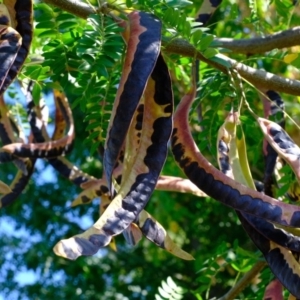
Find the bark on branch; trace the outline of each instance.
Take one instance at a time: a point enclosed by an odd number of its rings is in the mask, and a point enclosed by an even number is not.
[[[190,57],[196,57],[200,60],[221,71],[227,74],[228,70],[224,64],[227,64],[231,68],[235,68],[243,78],[258,88],[265,89],[272,89],[281,92],[294,95],[300,95],[300,81],[288,79],[262,70],[258,70],[220,54],[217,57],[224,62],[222,63],[213,60],[207,59],[189,43],[182,39],[163,39],[163,45],[167,52],[181,54],[179,55]],[[229,48],[230,43],[235,44],[232,49],[237,47],[236,44],[240,43],[240,47],[238,52],[245,53],[249,53],[249,47],[251,47],[251,52],[257,42],[258,45],[255,51],[259,51],[257,49],[264,49],[263,52],[276,48],[282,48],[283,45],[288,46],[299,45],[300,26],[295,28],[275,34],[271,36],[264,38],[251,39],[246,42],[245,40],[240,41],[230,41],[222,39],[223,47]],[[85,18],[90,14],[101,11],[100,9],[91,7],[78,1],[70,0],[44,0],[44,2],[58,7],[80,17]],[[241,46],[243,44],[247,44],[249,46]]]
[[[300,81],[296,80],[293,80],[267,72],[263,70],[259,70],[238,62],[224,55],[220,54],[217,55],[218,58],[224,62],[222,63],[205,58],[202,54],[195,49],[191,44],[186,41],[182,39],[165,39],[164,44],[166,52],[174,53],[189,57],[194,57],[225,73],[229,72],[227,68],[224,64],[228,64],[229,68],[235,68],[239,73],[242,77],[251,83],[256,87],[260,89],[270,89],[289,94],[296,95],[300,95]]]
[[[264,53],[276,49],[288,48],[294,46],[300,45],[300,26],[298,26],[293,28],[272,34],[264,37],[260,37],[247,39],[241,39],[237,40],[229,38],[216,38],[215,41],[217,41],[221,47],[229,49],[235,53],[241,53],[249,55],[253,54]]]
[[[227,294],[217,300],[231,300],[236,299],[236,298],[251,282],[263,268],[267,265],[265,261],[258,261],[252,268],[249,272],[245,273],[244,275],[235,285]]]

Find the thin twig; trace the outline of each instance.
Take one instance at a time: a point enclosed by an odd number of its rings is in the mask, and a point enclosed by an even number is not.
[[[251,83],[258,88],[265,88],[275,90],[278,92],[281,92],[294,95],[300,95],[300,81],[288,79],[263,70],[259,70],[255,69],[221,54],[219,54],[216,56],[223,63],[213,60],[207,59],[199,52],[188,42],[182,39],[172,39],[164,38],[164,44],[166,52],[174,53],[189,57],[194,58],[196,52],[196,58],[225,73],[228,73],[228,68],[235,68],[242,77]]]
[[[265,261],[258,261],[252,268],[249,272],[245,273],[244,275],[229,292],[217,300],[232,300],[236,298],[251,282],[263,268],[267,265]]]
[[[247,39],[241,39],[237,40],[229,38],[216,38],[215,41],[218,42],[219,46],[225,48],[229,49],[233,52],[238,53],[243,53],[249,55],[253,54],[264,53],[276,49],[288,48],[294,46],[300,45],[300,26],[272,34],[264,37],[260,37]]]
[[[96,9],[87,4],[78,1],[70,0],[43,0],[43,2],[53,5],[71,13],[81,18],[82,18],[86,19],[89,15],[95,13]]]

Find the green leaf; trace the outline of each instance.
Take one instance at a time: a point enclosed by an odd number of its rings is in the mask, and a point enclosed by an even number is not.
[[[203,34],[202,39],[201,37],[199,44],[198,42],[197,50],[198,48],[201,52],[202,51],[209,47],[213,40],[214,40],[214,36],[212,35]]]
[[[228,69],[232,68],[231,67],[231,64],[222,58],[217,56],[215,56],[209,59],[211,60],[218,63],[222,65]]]
[[[203,55],[207,58],[211,58],[218,54],[218,50],[213,48],[207,48],[203,53]]]
[[[127,8],[131,8],[133,4],[131,0],[126,0],[126,4]]]

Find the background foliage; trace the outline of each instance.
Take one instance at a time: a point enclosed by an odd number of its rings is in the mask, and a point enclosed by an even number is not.
[[[34,174],[26,191],[13,205],[1,210],[0,269],[1,294],[8,299],[206,299],[222,296],[262,257],[241,227],[234,211],[209,198],[198,198],[192,195],[155,191],[147,208],[165,227],[176,242],[195,257],[195,261],[187,262],[179,260],[145,240],[134,248],[127,246],[122,235],[116,237],[117,253],[108,247],[92,257],[82,257],[74,262],[57,257],[52,253],[52,248],[59,239],[76,234],[87,228],[98,218],[98,200],[89,205],[71,209],[70,204],[79,190],[68,181],[59,176],[43,161],[39,161]],[[120,30],[108,16],[94,15],[85,20],[43,3],[36,3],[34,18],[36,23],[31,54],[19,77],[20,80],[33,79],[37,84],[34,91],[35,101],[39,100],[42,92],[48,103],[52,104],[51,88],[57,81],[63,87],[72,105],[76,128],[76,142],[73,150],[67,158],[90,174],[101,178],[102,172],[101,158],[95,151],[99,145],[103,144],[121,70],[124,51],[124,44],[119,34]],[[292,5],[292,1],[225,0],[213,16],[206,31],[193,30],[193,19],[202,1],[146,0],[126,0],[111,3],[125,10],[129,8],[153,12],[163,20],[163,37],[182,37],[197,47],[207,57],[212,57],[217,51],[226,52],[216,47],[214,37],[248,38],[266,35],[295,26],[300,23],[300,7]],[[235,98],[236,92],[227,76],[201,62],[201,83],[197,100],[190,117],[195,139],[210,161],[216,165],[216,133]],[[299,78],[299,48],[295,47],[252,56],[229,53],[230,57],[256,68],[260,68],[290,78]],[[262,135],[247,110],[243,110],[243,127],[246,137],[251,170],[254,178],[261,181],[263,174]],[[177,104],[191,82],[191,59],[174,54],[164,53],[172,75],[175,100]],[[266,267],[261,274],[239,295],[239,299],[261,299],[266,284],[274,277]],[[15,114],[26,128],[25,112],[19,104],[24,102],[16,83],[7,92],[6,99],[13,107]],[[257,114],[263,115],[261,100],[257,90],[250,85],[244,84],[247,99]],[[288,113],[299,125],[299,98],[283,95]],[[183,176],[170,154],[165,165],[163,174]],[[1,165],[0,180],[11,181],[16,171],[13,165]],[[287,130],[294,139],[299,142],[299,129],[288,118]],[[203,109],[203,120],[199,122],[199,102]]]

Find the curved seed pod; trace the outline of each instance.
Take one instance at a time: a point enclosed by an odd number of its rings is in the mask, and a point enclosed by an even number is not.
[[[121,185],[123,181],[124,183],[124,179],[128,178],[129,175],[139,149],[140,142],[142,131],[143,118],[144,110],[144,98],[142,97],[140,102],[134,114],[132,122],[127,134],[126,138],[124,156],[122,175],[122,178]]]
[[[141,231],[136,224],[132,223],[123,231],[123,235],[126,241],[130,246],[134,246],[142,239],[142,235]],[[101,196],[100,209],[100,215],[102,215],[107,208],[111,202],[111,200],[107,193]],[[110,247],[113,243],[113,250],[116,249],[116,245],[113,238],[110,242],[109,245]],[[107,186],[105,186],[105,187],[108,192]]]
[[[201,26],[205,26],[210,18],[211,16],[218,7],[222,2],[222,0],[204,0],[199,10],[196,15],[197,15],[196,20],[197,22],[201,22],[203,25]]]
[[[253,189],[255,189],[255,185],[253,180],[251,174],[247,158],[245,139],[241,125],[239,123],[239,112],[230,112],[226,118],[224,124],[220,128],[218,134],[218,150],[219,163],[221,171],[226,175],[231,178],[236,180],[241,183],[248,186]],[[239,133],[238,135],[237,130]]]
[[[156,190],[170,191],[184,193],[190,193],[196,196],[201,197],[207,197],[207,195],[203,192],[189,180],[183,178],[171,176],[161,175],[158,180],[156,186]]]
[[[68,125],[67,126],[67,121],[60,106],[59,98],[59,94],[57,90],[54,90],[54,98],[56,110],[55,111],[55,128],[52,136],[52,140],[58,140],[62,138],[63,138],[65,131]]]
[[[300,252],[300,237],[294,233],[290,233],[285,227],[279,228],[275,226],[275,225],[260,218],[258,218],[252,215],[246,214],[243,213],[242,215],[250,225],[254,227],[258,232],[268,239],[281,246],[292,251]]]
[[[11,154],[3,151],[0,148],[0,163],[3,163],[12,162],[18,159],[19,158],[17,158]],[[23,163],[22,162],[19,166],[16,162],[15,165],[20,169],[24,168],[23,167]],[[21,163],[21,160],[20,161]]]
[[[277,228],[271,223],[259,218],[243,213],[237,212],[238,216],[241,221],[243,225],[247,222],[247,223],[252,225],[253,231],[257,230],[256,234],[259,235],[259,232],[266,237],[279,245],[286,247],[281,249],[282,253],[286,254],[289,250],[285,249],[287,248],[291,250],[300,251],[300,238],[289,233],[284,230]],[[245,179],[251,176],[241,176],[240,172],[236,173],[233,169],[234,178],[242,183],[246,185],[252,184],[254,182]],[[244,174],[251,173],[248,169],[242,168]],[[233,168],[236,168],[238,164],[233,164]],[[244,227],[247,233],[249,228],[244,226]],[[280,296],[279,292],[274,294],[275,295]],[[266,243],[271,241],[264,240],[265,244]],[[282,291],[282,288],[280,282],[279,284]],[[248,164],[247,160],[246,162],[247,166]],[[232,143],[229,145],[232,146]]]
[[[270,90],[269,90],[265,92],[266,95],[271,101],[264,99],[264,110],[265,118],[269,118],[270,120],[275,122],[283,128],[284,128],[285,124],[284,113],[284,102],[280,95],[276,91]]]
[[[68,179],[73,183],[78,186],[90,180],[95,180],[95,177],[92,176],[84,172],[69,161],[66,158],[62,157],[58,157],[54,159],[48,159],[48,161],[52,166],[55,169],[59,172],[59,174]]]
[[[163,249],[180,258],[188,260],[195,259],[190,255],[184,251],[174,243],[161,224],[156,221],[150,214],[143,210],[142,210],[135,221],[135,223],[131,223],[123,232],[124,237],[129,245],[134,246],[140,241],[143,235],[158,246]],[[100,215],[105,210],[111,201],[112,200],[107,201],[108,197],[107,198],[108,189],[106,185],[106,181],[103,179],[88,182],[81,185],[82,188],[88,187],[72,202],[72,206],[76,206],[82,204],[87,204],[97,197],[101,197]],[[168,190],[174,190],[177,182],[182,192],[192,191],[197,195],[203,196],[203,193],[188,180],[184,181],[185,185],[181,185],[184,179],[170,176],[159,176],[163,178],[164,184],[160,184],[161,187],[168,187]],[[122,172],[122,168],[115,169],[113,176],[116,177]],[[192,184],[194,187],[194,191],[191,187]]]
[[[15,56],[13,62],[7,72],[5,77],[3,78],[0,72],[0,94],[2,94],[16,77],[21,68],[24,63],[27,56],[28,55],[33,33],[32,6],[32,0],[4,0],[3,3],[6,7],[9,12],[11,22],[12,26],[21,38],[21,43]],[[1,56],[1,61],[4,61]]]
[[[20,141],[21,142],[25,141],[26,139],[25,135],[22,129],[17,122],[13,117],[9,115],[9,117],[10,125],[15,137],[14,140],[16,142]]]
[[[193,98],[187,96],[182,99],[175,114],[174,121],[174,127],[172,139],[172,149],[175,159],[190,180],[200,189],[213,198],[237,210],[287,226],[299,227],[300,223],[300,208],[292,205],[280,202],[272,198],[257,192],[229,178],[212,166],[201,154],[190,133],[187,119],[189,108],[192,102]]]
[[[55,141],[40,143],[31,143],[27,144],[19,143],[10,144],[3,147],[2,146],[2,150],[12,154],[18,157],[41,158],[49,158],[59,156],[65,154],[70,151],[75,136],[74,123],[71,110],[68,104],[67,98],[59,91],[55,91],[55,96],[58,102],[63,115],[69,128],[68,132],[64,137],[59,140]]]
[[[297,207],[292,211],[287,210],[288,219],[283,211],[282,203],[239,184],[221,173],[208,163],[200,153],[191,136],[188,126],[187,120],[189,108],[193,100],[193,93],[184,97],[178,107],[174,119],[174,128],[172,142],[172,150],[175,158],[186,174],[199,188],[201,188],[212,197],[227,205],[239,210],[237,213],[242,224],[249,236],[264,255],[271,269],[281,282],[285,286],[294,294],[295,286],[299,286],[300,280],[300,265],[295,263],[295,259],[292,252],[265,238],[261,233],[257,231],[257,222],[253,228],[248,221],[248,215],[244,213],[253,214],[252,218],[258,218],[256,216],[272,220],[286,225],[289,220],[289,225],[293,224],[297,217]],[[280,210],[274,214],[274,212],[280,205]],[[285,205],[285,208],[293,207]]]
[[[0,69],[0,91],[1,95],[4,92],[3,85],[14,62],[16,58],[18,52],[21,46],[21,41],[22,41],[21,37],[17,31],[10,27],[0,25],[0,34],[1,38],[0,49],[0,58],[1,62]],[[0,21],[2,21],[3,17],[4,16],[0,16]]]
[[[88,204],[92,202],[94,198],[100,197],[109,193],[107,186],[106,181],[105,179],[99,179],[101,180],[96,180],[93,182],[92,180],[92,185],[90,185],[87,189],[83,191],[77,196],[75,200],[73,200],[71,206],[74,207],[78,205],[84,204]],[[85,183],[90,184],[89,180]]]
[[[0,95],[0,138],[2,142],[3,145],[9,144],[16,140],[17,139],[21,139],[18,137],[22,135],[17,125],[14,123],[9,115],[9,113],[4,101],[3,96],[4,95]],[[21,171],[26,175],[27,171],[27,168],[24,159],[20,159],[6,152],[0,150],[0,163],[13,162],[17,168]],[[17,134],[17,136],[14,135]]]
[[[292,294],[298,298],[300,298],[300,292],[299,288],[300,284],[300,274],[299,253],[290,251],[265,238],[265,237],[254,230],[252,226],[248,223],[241,219],[241,223],[254,243],[263,254],[271,270],[276,276],[279,280]]]
[[[238,174],[242,173],[245,179],[245,183],[246,181],[248,186],[253,189],[256,189],[256,185],[252,177],[247,157],[247,155],[245,137],[242,127],[240,123],[238,123],[236,129],[236,137],[235,135],[236,141],[237,151],[238,155],[239,167],[241,171],[236,175],[235,174],[235,178],[237,178]]]
[[[175,244],[165,230],[162,225],[155,220],[150,214],[143,210],[138,216],[135,222],[138,226],[145,237],[154,243],[161,248],[178,257],[185,260],[195,260],[191,255],[184,251]]]
[[[49,111],[45,103],[42,99],[39,102],[39,104],[36,108],[33,98],[32,94],[34,85],[34,81],[30,81],[28,85],[26,93],[27,109],[27,116],[28,120],[34,140],[34,141],[38,143],[42,143],[46,141],[49,141],[49,137],[46,129],[49,117]]]
[[[195,259],[191,255],[184,251],[174,243],[161,224],[154,219],[151,215],[144,210],[142,210],[135,221],[126,228],[123,232],[124,237],[129,245],[134,246],[140,241],[143,235],[149,240],[151,241],[161,248],[182,259],[189,260]],[[100,212],[101,215],[108,206],[111,201],[107,196],[108,189],[103,179],[94,182],[96,186],[101,187],[96,190],[92,185],[88,190],[84,191],[72,202],[72,206],[75,206],[79,204],[85,204],[90,203],[93,199],[97,197],[101,197]]]
[[[27,99],[27,110],[28,118],[32,133],[36,142],[41,143],[48,142],[50,139],[47,132],[46,127],[46,121],[45,112],[47,115],[48,112],[43,103],[42,107],[35,107],[35,105],[32,96],[32,90],[33,86],[31,82],[28,87],[28,90],[26,95]],[[94,180],[95,178],[83,172],[78,168],[68,161],[66,158],[57,156],[59,157],[53,158],[49,158],[48,161],[60,174],[71,181],[75,184],[80,186],[83,183],[89,180]],[[56,103],[56,128],[60,128],[54,132],[54,136],[61,137],[65,130],[62,126],[66,126],[67,123],[61,110],[61,106]],[[60,97],[55,97],[55,102],[59,104]],[[60,95],[60,93],[56,93],[55,95]]]
[[[30,159],[25,162],[27,168],[26,170],[26,174],[20,171],[17,172],[17,174],[14,179],[10,186],[11,192],[8,193],[0,197],[0,208],[12,204],[22,192],[25,188],[26,187],[33,172],[34,168],[35,161],[34,159]]]
[[[202,27],[207,26],[207,24],[210,18],[215,11],[222,2],[222,0],[204,0],[202,3],[200,8],[196,15],[195,20],[197,22],[203,23],[201,25],[196,27]],[[196,83],[199,83],[200,75],[200,63],[198,59],[195,62],[195,79]],[[200,102],[197,108],[199,121],[203,119],[202,105]]]
[[[148,239],[154,243],[161,248],[182,259],[189,260],[195,259],[191,255],[184,251],[174,243],[161,224],[154,219],[151,215],[144,210],[142,210],[135,221],[126,228],[123,232],[124,237],[129,245],[134,246],[138,244],[141,239],[143,235]],[[72,206],[90,203],[93,199],[97,197],[101,197],[100,212],[101,215],[108,206],[111,201],[107,196],[108,189],[105,182],[103,179],[96,181],[94,183],[98,188],[90,186],[88,190],[84,191],[72,202]]]
[[[222,140],[225,151],[222,152],[223,160],[219,162],[220,170],[229,177],[247,186],[254,185],[251,175],[246,154],[245,144],[242,148],[244,157],[240,160],[236,151],[240,146],[236,145],[238,140],[243,141],[243,133],[238,139],[235,133],[234,127],[235,122],[233,118],[234,114],[230,113],[225,122],[219,131],[218,138],[223,138]],[[245,222],[247,222],[253,226],[253,228],[269,239],[282,246],[291,250],[300,251],[300,237],[288,232],[282,228],[276,228],[274,224],[270,223],[263,219],[255,217],[255,216],[243,213],[238,213],[239,219],[243,218]],[[242,161],[246,168],[240,165]],[[235,162],[232,158],[238,158]]]
[[[9,111],[8,110],[5,104],[3,97],[3,95],[0,95],[0,137],[3,144],[4,145],[12,143],[15,138],[13,129],[12,128],[12,124],[10,121]]]
[[[299,182],[300,180],[300,149],[289,136],[282,128],[282,127],[275,123],[269,120],[262,118],[257,118],[257,120],[263,133],[265,138],[268,142],[283,160],[284,160],[290,165]]]
[[[265,118],[269,118],[270,120],[274,121],[283,128],[285,124],[284,117],[284,103],[282,99],[278,93],[269,89],[265,94],[269,99],[263,98],[264,112]],[[264,138],[264,155],[265,159],[264,182],[264,193],[270,196],[273,196],[273,192],[272,188],[273,182],[273,177],[272,177],[278,156],[276,151],[272,148],[268,142]]]
[[[107,133],[104,157],[104,168],[110,191],[112,187],[112,173],[118,158],[120,150],[123,144],[134,113],[140,100],[148,79],[154,67],[160,51],[161,37],[161,25],[160,21],[150,14],[142,12],[133,12],[128,15],[130,23],[130,35],[123,70],[119,87],[117,93]]]
[[[33,172],[35,160],[29,159],[23,159],[25,160],[18,159],[14,159],[14,162],[21,171],[18,171],[13,181],[10,185],[10,191],[1,197],[0,198],[0,208],[8,205],[12,203],[22,192],[25,188]],[[14,135],[14,132],[21,136],[22,134],[9,118],[7,110],[2,96],[0,96],[0,112],[1,116],[0,119],[0,123],[1,139],[7,142],[13,142],[17,139]],[[3,153],[9,156],[9,153]],[[1,153],[0,151],[0,156],[2,156]]]
[[[207,197],[207,195],[196,187],[190,180],[178,177],[171,176],[161,175],[158,180],[155,189],[158,190],[176,192],[185,193],[189,193],[199,197]],[[90,180],[80,185],[84,189],[72,203],[71,206],[75,206],[83,204],[88,204],[92,202],[95,197],[100,197],[104,194],[108,194],[108,190],[105,179],[101,179],[99,180]],[[118,173],[114,171],[113,176],[117,177],[122,173],[118,172]]]
[[[266,288],[263,300],[284,300],[283,295],[283,291],[281,283],[276,279],[272,281],[271,281]]]
[[[111,201],[111,200],[108,194],[104,194],[101,196],[101,200],[99,210],[100,215],[102,215],[105,210],[106,210],[109,205]],[[112,250],[116,252],[117,250],[117,246],[115,240],[116,239],[112,239],[109,244],[109,246]],[[107,187],[106,188],[107,190]]]
[[[145,106],[140,147],[136,159],[129,177],[121,186],[119,192],[112,202],[97,222],[89,229],[85,232],[67,240],[60,241],[54,248],[54,253],[70,259],[75,259],[81,255],[93,255],[102,247],[108,244],[112,236],[119,234],[135,220],[146,204],[154,189],[166,157],[167,153],[167,145],[172,129],[173,97],[171,87],[171,82],[167,67],[161,55],[157,59],[155,67],[148,81],[145,93]]]
[[[133,247],[137,245],[141,240],[143,236],[143,235],[140,228],[135,223],[131,223],[123,232],[123,235],[127,243],[128,244]]]
[[[0,181],[0,194],[6,194],[12,192],[11,188],[6,184],[4,182]]]
[[[217,154],[219,166],[220,170],[227,176],[231,178],[233,178],[232,168],[230,167],[229,154],[228,156],[229,150],[229,148],[227,142],[225,142],[226,137],[226,133],[222,132],[222,130],[219,130],[217,143],[217,147],[218,151]]]
[[[104,195],[109,195],[109,191],[107,186],[107,182],[105,178],[100,178],[102,179],[91,179],[87,181],[82,183],[80,186],[85,191],[82,191],[72,203],[71,205],[72,207],[83,204],[88,204],[92,202],[94,198],[101,197]],[[120,165],[118,167],[114,169],[114,171],[113,176],[116,178],[120,177],[122,173],[123,167],[124,166]]]

